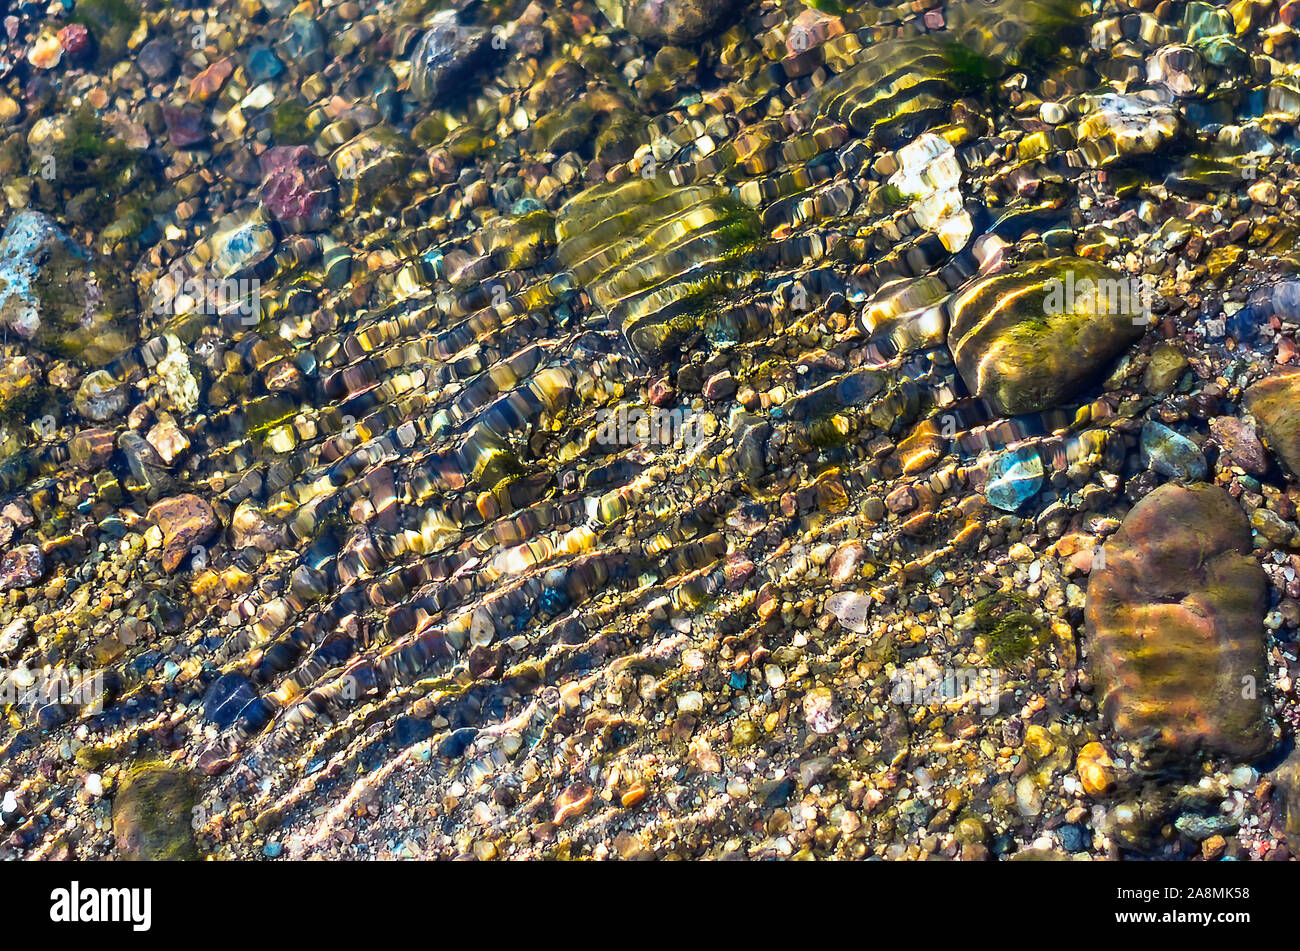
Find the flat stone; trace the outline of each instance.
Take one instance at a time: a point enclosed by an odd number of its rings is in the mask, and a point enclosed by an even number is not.
[[[85,472],[93,472],[108,464],[115,447],[115,434],[112,430],[101,428],[90,428],[78,432],[69,442],[69,450],[73,464]]]
[[[1149,421],[1144,424],[1140,439],[1142,457],[1145,464],[1160,474],[1170,478],[1186,481],[1199,481],[1205,478],[1207,466],[1204,454],[1194,442],[1160,423]]]
[[[258,699],[256,693],[246,677],[234,671],[221,675],[209,688],[203,700],[203,716],[222,730],[233,725],[247,707]]]

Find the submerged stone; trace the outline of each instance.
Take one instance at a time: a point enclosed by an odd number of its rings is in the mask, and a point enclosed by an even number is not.
[[[1013,415],[1040,411],[1073,399],[1080,388],[1145,331],[1146,321],[1141,288],[1128,276],[1086,259],[1057,258],[977,280],[950,301],[949,346],[966,385],[1000,414]]]
[[[110,274],[88,251],[77,244],[51,218],[39,212],[25,211],[12,217],[0,238],[0,324],[46,353],[71,355],[91,365],[102,365],[123,352],[132,340],[117,322],[130,304],[128,287],[120,277]]]
[[[129,774],[113,799],[112,816],[113,837],[120,857],[130,861],[173,861],[198,859],[198,854],[193,835],[193,813],[196,797],[194,784],[188,773],[179,769],[158,765],[139,768]]]
[[[1015,511],[1040,492],[1044,477],[1042,459],[1038,452],[1030,446],[1001,452],[989,468],[989,479],[984,492],[990,504],[1005,511]]]
[[[203,714],[206,719],[221,729],[225,729],[233,725],[247,707],[258,699],[256,694],[246,677],[236,672],[229,672],[218,678],[209,688],[203,700]]]
[[[328,169],[310,150],[302,146],[280,146],[269,149],[261,158],[263,181],[261,201],[278,221],[292,231],[317,231],[325,227],[332,217],[333,181]]]
[[[430,27],[416,45],[411,57],[410,89],[413,96],[421,102],[436,104],[447,95],[453,86],[464,79],[485,60],[487,52],[491,49],[489,32],[486,28],[459,24],[455,10],[446,10],[435,16]]]
[[[1283,368],[1275,371],[1249,387],[1244,395],[1244,405],[1260,424],[1267,446],[1279,456],[1293,476],[1300,475],[1300,368]]]
[[[1104,94],[1094,100],[1090,112],[1079,122],[1077,138],[1082,153],[1093,167],[1104,167],[1139,156],[1148,156],[1159,152],[1178,137],[1181,127],[1178,111],[1160,95],[1148,92],[1144,94]]]
[[[677,187],[641,175],[613,186],[595,186],[564,205],[557,216],[556,231],[559,242],[555,255],[572,286],[584,288],[640,353],[658,356],[691,331],[700,329],[713,297],[750,285],[759,275],[744,268],[745,257],[759,239],[761,229],[754,214],[720,188],[705,185]]]
[[[1141,451],[1144,462],[1155,471],[1170,478],[1186,481],[1199,481],[1205,478],[1207,467],[1206,460],[1200,448],[1188,438],[1155,421],[1146,421],[1141,432]]]
[[[1133,508],[1094,564],[1087,591],[1086,624],[1092,671],[1099,688],[1102,713],[1117,735],[1139,746],[1151,761],[1174,760],[1202,751],[1247,760],[1262,754],[1272,742],[1264,698],[1267,672],[1264,653],[1265,576],[1253,557],[1250,524],[1229,495],[1220,488],[1204,484],[1186,488],[1171,484],[1156,489]]]
[[[718,28],[737,5],[736,0],[631,0],[624,5],[623,19],[627,29],[645,41],[661,44],[680,44],[697,40]]]
[[[98,370],[87,375],[82,382],[74,398],[73,405],[77,412],[86,419],[98,422],[109,420],[121,414],[127,406],[127,390],[105,370]]]
[[[149,516],[162,530],[164,538],[162,564],[165,571],[174,572],[184,559],[191,555],[193,546],[207,540],[218,526],[211,504],[196,495],[186,494],[160,501],[150,509]]]
[[[219,277],[228,278],[248,273],[258,264],[272,254],[276,246],[276,239],[265,213],[261,206],[247,211],[231,213],[217,222],[208,241],[212,256],[212,267]]]

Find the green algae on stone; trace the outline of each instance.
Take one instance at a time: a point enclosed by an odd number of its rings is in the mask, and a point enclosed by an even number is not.
[[[1020,595],[999,593],[987,596],[975,604],[961,620],[961,627],[966,628],[984,644],[984,654],[990,664],[1003,669],[1015,668],[1046,647],[1050,639],[1046,626],[1034,613],[1028,599]]]
[[[152,159],[147,153],[131,148],[95,115],[93,110],[84,105],[77,110],[36,121],[27,138],[29,176],[35,187],[33,205],[84,227],[100,229],[150,204],[157,189],[157,177]]]
[[[1011,415],[1042,411],[1072,399],[1081,385],[1096,375],[1146,330],[1141,289],[1134,279],[1090,260],[1058,257],[978,280],[950,300],[949,346],[966,385],[1000,414]]]
[[[38,212],[24,212],[11,218],[0,240],[0,322],[45,354],[73,359],[87,366],[102,366],[125,350],[133,339],[124,327],[125,317],[135,303],[130,283],[111,265],[75,243],[53,220]]]
[[[1152,762],[1183,757],[1202,751],[1246,760],[1262,754],[1272,742],[1266,707],[1267,672],[1264,643],[1265,575],[1253,557],[1250,524],[1230,496],[1221,488],[1203,484],[1187,487],[1167,483],[1141,500],[1127,515],[1118,532],[1104,546],[1090,574],[1085,613],[1091,667],[1100,692],[1102,713],[1117,735],[1137,745]]]
[[[168,861],[193,860],[199,857],[193,834],[193,812],[196,801],[196,784],[188,771],[158,763],[137,765],[126,775],[113,799],[112,818],[113,835],[120,857],[132,861]]]
[[[316,138],[307,126],[308,109],[297,99],[290,99],[277,106],[272,113],[271,130],[275,143],[281,145],[308,145]]]
[[[77,0],[70,21],[86,26],[94,37],[98,47],[97,65],[102,68],[109,68],[126,54],[129,40],[142,18],[141,6],[131,0]]]
[[[949,116],[952,104],[967,87],[971,69],[982,75],[983,60],[953,53],[952,48],[929,36],[890,40],[868,47],[852,67],[828,80],[808,102],[817,113],[845,123],[870,143],[895,148]]]
[[[953,4],[948,12],[948,26],[958,45],[977,55],[1022,69],[1032,64],[1051,61],[1059,55],[1067,44],[1066,30],[1076,26],[1086,6],[1072,0],[981,0],[981,2]]]

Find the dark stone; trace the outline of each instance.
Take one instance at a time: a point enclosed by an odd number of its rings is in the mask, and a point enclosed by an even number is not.
[[[167,130],[170,143],[175,147],[184,149],[205,142],[209,134],[204,113],[199,109],[188,106],[180,106],[164,105],[162,111],[164,124]]]
[[[440,743],[438,749],[439,755],[445,758],[452,759],[460,757],[474,740],[478,733],[477,729],[470,727],[466,727],[456,730],[446,736]]]
[[[163,38],[155,38],[144,44],[137,56],[137,62],[141,69],[150,79],[159,80],[166,76],[172,71],[175,61],[175,56],[169,41]]]
[[[203,701],[203,710],[205,718],[224,730],[234,724],[246,707],[257,699],[256,693],[246,677],[236,672],[228,672],[217,679],[208,690]]]
[[[460,25],[454,12],[449,10],[436,15],[430,28],[417,43],[411,58],[410,90],[416,99],[426,103],[439,103],[450,93],[455,85],[465,80],[486,61],[492,48],[488,31],[481,27]]]
[[[399,749],[408,747],[431,737],[434,732],[432,727],[428,720],[410,716],[400,716],[394,723],[392,732],[394,744]]]

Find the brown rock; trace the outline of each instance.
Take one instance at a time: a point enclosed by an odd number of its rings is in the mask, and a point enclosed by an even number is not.
[[[1152,759],[1185,757],[1201,750],[1247,759],[1260,755],[1272,742],[1263,696],[1266,683],[1263,618],[1266,603],[1264,573],[1252,556],[1251,530],[1243,513],[1223,489],[1203,484],[1186,488],[1170,484],[1159,487],[1135,506],[1103,550],[1104,561],[1094,565],[1089,582],[1086,609],[1086,628],[1103,715],[1118,735],[1142,747]]]
[[[115,435],[112,430],[101,428],[91,428],[79,432],[70,440],[69,450],[73,464],[85,472],[94,472],[104,467],[108,462],[115,448]]]
[[[228,57],[213,64],[202,71],[191,80],[189,90],[189,100],[198,103],[204,103],[213,99],[233,72],[233,64]]]
[[[855,575],[866,554],[865,549],[861,543],[856,541],[851,541],[840,545],[830,559],[828,566],[828,572],[833,581],[837,583],[844,583]]]
[[[164,539],[162,565],[165,571],[173,573],[191,552],[193,546],[207,539],[217,527],[217,519],[209,503],[196,495],[181,495],[158,502],[149,510],[149,518],[162,528]]]
[[[1218,417],[1210,422],[1211,433],[1221,449],[1231,457],[1232,461],[1245,471],[1254,475],[1263,475],[1268,470],[1268,460],[1266,452],[1256,433],[1254,424],[1239,417]]]
[[[1300,476],[1300,368],[1283,368],[1275,371],[1248,388],[1244,396],[1244,405],[1260,424],[1269,448],[1279,456],[1293,476]]]

